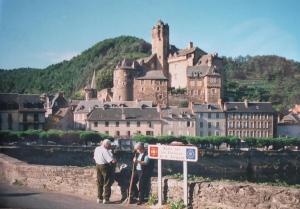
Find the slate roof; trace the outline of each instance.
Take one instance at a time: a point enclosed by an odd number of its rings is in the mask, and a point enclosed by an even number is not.
[[[138,80],[168,80],[165,76],[161,70],[149,70],[151,71],[147,71],[146,70],[145,75],[135,78]]]
[[[246,107],[245,102],[227,102],[224,104],[226,107],[226,111],[229,112],[240,112],[259,113],[274,113],[276,112],[273,108],[271,103],[269,102],[248,102],[248,107]]]
[[[83,100],[79,102],[75,110],[75,113],[88,113],[92,111],[93,109],[98,108],[106,107],[107,108],[117,108],[119,107],[130,108],[152,107],[153,105],[152,101],[126,101],[108,102],[103,102],[96,99],[92,100]]]
[[[202,65],[197,65],[195,66],[188,66],[187,69],[187,76],[190,77],[201,77],[205,76],[209,74],[213,74],[220,75],[217,73],[215,73],[214,68],[212,66]]]
[[[188,48],[176,50],[177,51],[173,52],[174,55],[179,56],[187,56],[185,55],[190,54],[196,52],[196,51],[203,55],[203,54],[207,54],[206,52],[197,47],[191,47],[193,48]]]
[[[289,114],[284,116],[280,122],[278,123],[283,124],[300,124],[300,114],[297,114],[291,113]]]
[[[160,115],[159,111],[158,113],[156,108],[107,108],[109,109],[101,108],[95,108],[88,116],[88,121],[119,121],[123,120],[146,121],[159,121],[160,119]]]
[[[75,113],[88,113],[93,109],[97,107],[103,107],[103,102],[100,101],[96,99],[92,100],[83,100],[79,102],[75,110]]]
[[[223,111],[222,107],[218,104],[194,104],[193,106],[193,110],[195,113],[200,112],[223,112]]]
[[[41,111],[45,111],[44,108],[43,103],[40,98],[40,95],[32,94],[27,94],[7,93],[0,93],[0,109],[3,110],[9,110],[7,109],[14,110],[24,110]]]
[[[186,121],[195,120],[195,116],[189,108],[170,107],[161,110],[162,118],[162,119],[170,121]]]

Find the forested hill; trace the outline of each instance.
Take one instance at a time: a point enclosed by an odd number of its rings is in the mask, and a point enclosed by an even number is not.
[[[239,57],[234,59],[230,58],[224,58],[225,70],[225,85],[224,92],[226,100],[232,99],[236,101],[240,101],[246,98],[253,101],[270,101],[275,105],[276,109],[281,111],[296,104],[300,104],[300,63],[277,56],[255,56],[253,57],[248,56],[244,57]]]
[[[10,70],[0,70],[0,92],[37,93],[44,93],[42,92],[54,93],[58,91],[64,91],[66,95],[75,98],[79,98],[80,92],[91,78],[93,71],[96,70],[97,86],[98,90],[108,87],[112,87],[112,75],[117,62],[125,58],[137,58],[144,57],[150,54],[151,49],[151,45],[143,40],[134,37],[124,36],[119,37],[102,41],[68,61],[64,61],[55,65],[51,65],[44,69],[37,69],[25,68]],[[225,80],[225,86],[224,91],[226,100],[230,100],[241,101],[246,98],[251,101],[269,101],[273,102],[278,110],[288,107],[293,104],[300,103],[300,63],[277,56],[257,56],[253,57],[247,56],[246,57],[230,58],[223,57],[225,66],[225,70],[224,74]]]
[[[113,70],[117,64],[117,62],[125,58],[130,58],[135,59],[149,55],[151,50],[151,45],[144,41],[144,40],[128,36],[121,36],[113,39],[107,39],[96,44],[79,55],[73,58],[69,61],[64,61],[57,64],[51,65],[44,69],[37,69],[25,68],[10,70],[0,70],[0,92],[36,93],[44,93],[42,92],[54,93],[58,91],[64,91],[66,95],[74,97],[79,90],[84,88],[93,75],[93,71],[96,70],[97,84],[97,88],[100,89],[112,86],[112,78]]]

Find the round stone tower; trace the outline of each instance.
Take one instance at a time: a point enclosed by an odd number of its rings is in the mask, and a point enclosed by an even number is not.
[[[133,86],[135,70],[135,62],[133,62],[125,59],[120,63],[118,64],[114,72],[114,78],[113,83],[114,87],[113,92],[113,101],[132,101],[133,99]]]

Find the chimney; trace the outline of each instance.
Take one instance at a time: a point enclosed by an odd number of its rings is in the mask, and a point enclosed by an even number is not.
[[[126,118],[124,111],[124,108],[122,106],[121,111],[122,111],[121,115],[121,119],[123,120],[127,119]]]
[[[161,106],[159,105],[157,105],[157,112],[161,112]]]
[[[248,108],[248,100],[246,99],[244,99],[244,102],[245,108]]]
[[[188,44],[188,48],[190,49],[193,48],[193,42],[190,41]]]
[[[224,111],[227,111],[227,106],[225,102],[224,105]]]

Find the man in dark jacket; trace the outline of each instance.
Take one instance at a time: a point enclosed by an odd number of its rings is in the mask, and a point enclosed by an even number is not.
[[[148,182],[150,177],[149,172],[150,174],[149,167],[149,162],[150,162],[149,158],[147,154],[143,143],[137,143],[135,147],[135,149],[137,153],[133,159],[133,161],[135,165],[136,170],[136,174],[134,179],[133,186],[133,193],[135,193],[134,191],[138,191],[138,203],[136,204],[140,205],[144,203],[145,201],[145,196],[147,192],[148,188]],[[136,184],[138,183],[138,189],[136,185]]]

